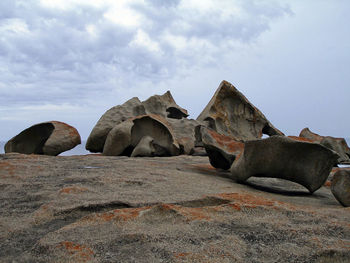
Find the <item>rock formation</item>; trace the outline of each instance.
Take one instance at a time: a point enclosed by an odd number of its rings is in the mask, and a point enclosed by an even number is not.
[[[222,81],[219,87],[208,104],[198,117],[196,120],[206,122],[206,126],[214,130],[218,133],[234,137],[240,140],[251,140],[261,138],[262,134],[273,135],[283,135],[283,133],[274,127],[258,109],[252,104],[248,100],[245,96],[236,89],[233,85],[226,81]]]
[[[166,158],[133,158],[101,156],[93,154],[82,156],[61,156],[12,154],[0,154],[0,262],[210,262],[347,262],[350,257],[349,241],[350,237],[349,221],[350,211],[339,204],[328,188],[323,187],[311,196],[307,194],[307,190],[297,184],[273,178],[250,178],[248,184],[238,184],[228,178],[229,172],[211,168],[207,157],[197,157],[184,155]]]
[[[108,110],[99,120],[90,134],[86,144],[86,149],[92,152],[102,152],[108,134],[114,127],[130,118],[140,116],[140,115],[151,114],[158,115],[164,118],[180,119],[188,117],[187,111],[176,104],[170,92],[169,91],[162,95],[155,95],[142,102],[136,97],[133,98],[121,105],[116,106]]]
[[[300,133],[299,137],[301,137],[309,139],[326,147],[338,153],[340,157],[339,156],[338,162],[341,163],[346,162],[350,162],[350,149],[347,144],[344,138],[337,138],[329,136],[321,136],[317,134],[310,131],[309,128],[304,128]]]
[[[197,142],[201,142],[203,145],[208,155],[211,165],[216,168],[220,168],[226,170],[230,168],[234,160],[242,154],[244,150],[244,143],[238,141],[235,138],[224,135],[219,134],[212,130],[203,126],[196,126],[196,132]]]
[[[180,152],[180,148],[177,142],[169,124],[167,124],[166,120],[158,115],[142,115],[137,117],[132,118],[117,125],[110,131],[105,142],[103,152],[104,155],[119,156],[117,155],[140,156],[167,156],[178,155]]]
[[[333,176],[331,183],[331,190],[336,199],[344,206],[349,207],[350,205],[350,170],[344,169],[339,169]]]
[[[238,181],[245,181],[252,176],[280,178],[301,184],[305,187],[312,193],[321,187],[327,179],[334,165],[339,157],[336,153],[323,146],[318,144],[299,141],[294,140],[284,136],[273,136],[266,139],[250,141],[245,142],[244,152],[232,165],[231,169],[232,177]]]
[[[69,150],[73,148],[77,145],[81,143],[81,139],[79,134],[77,130],[73,127],[65,123],[56,121],[52,121],[34,125],[26,129],[8,141],[5,146],[5,153],[15,152],[19,153],[30,154],[39,154],[50,155],[55,156],[61,153]]]

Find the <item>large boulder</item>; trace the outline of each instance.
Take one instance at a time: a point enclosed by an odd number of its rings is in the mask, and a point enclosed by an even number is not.
[[[206,122],[206,125],[220,134],[223,134],[228,136],[232,136],[240,140],[251,140],[261,138],[262,134],[273,135],[283,135],[283,133],[273,126],[260,111],[252,104],[248,100],[243,94],[236,89],[233,85],[226,81],[222,81],[219,87],[208,104],[198,117],[197,120]]]
[[[321,187],[327,179],[334,165],[339,157],[335,152],[319,144],[299,141],[283,136],[273,136],[266,139],[249,141],[245,142],[244,153],[233,162],[231,169],[232,177],[238,181],[244,181],[253,176],[279,178],[289,180],[300,184],[307,188],[312,193]]]
[[[340,157],[339,157],[338,161],[339,163],[346,162],[350,162],[350,149],[346,142],[344,138],[337,138],[329,136],[321,136],[317,134],[310,131],[309,128],[304,128],[300,133],[299,137],[301,137],[309,139],[326,147],[338,153]]]
[[[77,130],[73,127],[65,123],[56,121],[52,121],[34,125],[26,129],[8,141],[5,146],[5,153],[15,152],[19,153],[30,154],[43,154],[48,155],[55,156],[61,153],[69,150],[73,148],[77,145],[81,143],[81,139],[79,134]]]
[[[215,131],[203,126],[196,126],[196,137],[197,141],[202,143],[206,151],[210,161],[210,163],[213,167],[218,168],[224,169],[226,170],[230,168],[234,160],[242,154],[244,150],[244,143],[243,143],[232,137],[216,133]]]
[[[334,175],[332,179],[331,186],[331,190],[336,199],[344,206],[349,207],[350,205],[350,170],[343,169],[339,169]]]
[[[169,90],[164,95],[155,95],[142,102],[136,97],[132,98],[123,104],[113,107],[103,114],[93,129],[87,140],[86,149],[92,152],[102,152],[108,134],[115,126],[133,117],[148,114],[155,114],[163,117],[164,118],[170,118],[177,119],[186,118],[188,115],[186,110],[177,105]]]
[[[117,125],[109,132],[104,146],[103,153],[104,155],[113,156],[123,155],[132,156],[169,156],[178,155],[180,152],[180,148],[171,129],[171,128],[164,118],[157,115],[143,115],[132,118]]]

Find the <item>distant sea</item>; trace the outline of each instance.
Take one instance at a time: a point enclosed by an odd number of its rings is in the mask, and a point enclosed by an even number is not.
[[[83,142],[79,145],[78,145],[72,149],[68,151],[61,153],[60,156],[66,156],[79,155],[83,155],[91,153],[85,149],[85,147],[86,141],[81,141]],[[7,142],[0,141],[0,154],[4,153],[4,146],[6,143]]]
[[[68,151],[61,153],[60,156],[64,156],[79,155],[83,155],[91,153],[85,149],[85,147],[86,141],[82,141],[82,143],[74,148]],[[4,146],[6,142],[0,141],[0,154],[4,153]],[[350,147],[350,138],[346,138],[347,143]]]

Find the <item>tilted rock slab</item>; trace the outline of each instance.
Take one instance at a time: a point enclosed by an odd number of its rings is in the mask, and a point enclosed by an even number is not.
[[[348,207],[350,206],[350,170],[344,169],[339,169],[334,175],[331,182],[331,190],[336,199],[340,202],[343,206]]]
[[[259,110],[240,92],[230,83],[226,81],[222,81],[219,87],[208,104],[198,117],[197,120],[206,122],[208,127],[211,128],[221,134],[232,136],[240,140],[251,140],[261,138],[262,134],[273,135],[283,135],[283,133],[273,126]]]
[[[109,133],[106,140],[103,151],[103,155],[112,156],[126,155],[135,157],[138,156],[169,156],[178,155],[180,152],[180,148],[167,121],[158,115],[143,115],[141,116],[135,117],[121,123],[113,128]]]
[[[317,134],[310,131],[309,128],[304,128],[300,133],[299,137],[301,137],[309,139],[326,147],[338,153],[340,157],[339,157],[338,161],[339,163],[344,162],[350,162],[350,149],[346,142],[344,138],[337,138],[329,136],[321,136]]]
[[[88,138],[86,145],[86,149],[92,152],[102,152],[108,133],[117,125],[130,118],[147,114],[155,114],[167,118],[165,117],[177,119],[185,118],[188,116],[187,111],[176,104],[169,90],[164,95],[155,95],[142,102],[136,97],[129,100],[123,104],[113,107],[103,114],[93,129]]]
[[[232,177],[238,181],[245,181],[252,176],[263,177],[268,177],[285,179],[303,185],[312,193],[321,187],[327,179],[334,165],[339,157],[335,152],[319,144],[299,141],[283,136],[273,136],[266,139],[249,141],[245,142],[244,153],[232,164],[231,171]]]
[[[79,134],[77,130],[73,127],[65,123],[57,121],[52,121],[34,125],[26,129],[8,141],[5,146],[5,153],[15,152],[19,153],[28,154],[41,154],[55,156],[61,153],[69,150],[73,148],[77,145],[81,143],[81,139]]]
[[[230,168],[234,160],[242,154],[244,150],[244,143],[240,142],[236,139],[232,137],[216,133],[215,131],[203,126],[196,126],[196,134],[197,140],[202,143],[208,155],[211,165],[216,168],[220,168],[226,170]]]

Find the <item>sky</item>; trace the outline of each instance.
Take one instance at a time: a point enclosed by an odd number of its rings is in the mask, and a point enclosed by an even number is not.
[[[341,137],[350,137],[350,29],[349,25],[350,1],[344,0],[129,0],[0,0],[0,140],[6,141],[33,124],[54,120],[63,121],[77,128],[83,140],[87,138],[97,121],[106,110],[135,96],[143,100],[154,94],[162,94],[169,89],[178,104],[190,112],[189,118],[196,118],[208,103],[222,80],[228,80],[247,97],[275,126],[288,135],[297,135],[305,126],[320,134]]]

